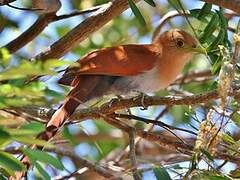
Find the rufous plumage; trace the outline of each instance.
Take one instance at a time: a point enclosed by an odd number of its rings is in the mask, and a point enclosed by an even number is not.
[[[191,59],[194,54],[193,48],[196,48],[197,42],[193,36],[183,30],[173,29],[160,34],[151,44],[143,45],[139,45],[133,44],[99,49],[86,55],[77,61],[80,66],[78,67],[69,67],[65,72],[63,76],[59,81],[60,84],[71,86],[72,88],[70,92],[66,97],[62,105],[55,113],[47,125],[47,129],[57,129],[71,116],[79,105],[91,99],[112,93],[118,95],[125,95],[134,91],[146,93],[152,93],[168,87],[176,78],[181,72],[185,64]]]

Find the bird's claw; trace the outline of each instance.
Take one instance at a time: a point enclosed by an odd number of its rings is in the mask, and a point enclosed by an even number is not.
[[[141,94],[141,102],[142,108],[141,106],[140,110],[147,110],[148,108],[149,107],[145,105],[144,102],[145,96],[147,96],[147,95],[143,93],[139,93]]]

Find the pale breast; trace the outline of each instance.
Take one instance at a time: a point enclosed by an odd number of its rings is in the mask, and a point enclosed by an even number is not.
[[[133,76],[123,77],[120,78],[115,81],[111,88],[111,91],[116,94],[127,94],[133,92],[131,91],[136,91],[146,93],[152,93],[164,88],[161,84],[161,83],[158,77],[159,77],[159,72],[158,74],[157,68],[154,68],[141,74],[137,76]]]

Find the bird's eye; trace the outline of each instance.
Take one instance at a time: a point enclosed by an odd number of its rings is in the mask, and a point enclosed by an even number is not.
[[[183,47],[184,45],[184,41],[181,39],[177,39],[176,42],[177,47]]]

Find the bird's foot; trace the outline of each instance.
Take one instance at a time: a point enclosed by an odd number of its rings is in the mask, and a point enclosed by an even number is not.
[[[148,108],[149,107],[145,105],[144,100],[147,95],[147,94],[140,92],[141,99],[141,103],[142,107],[141,106],[140,110],[147,110]]]

